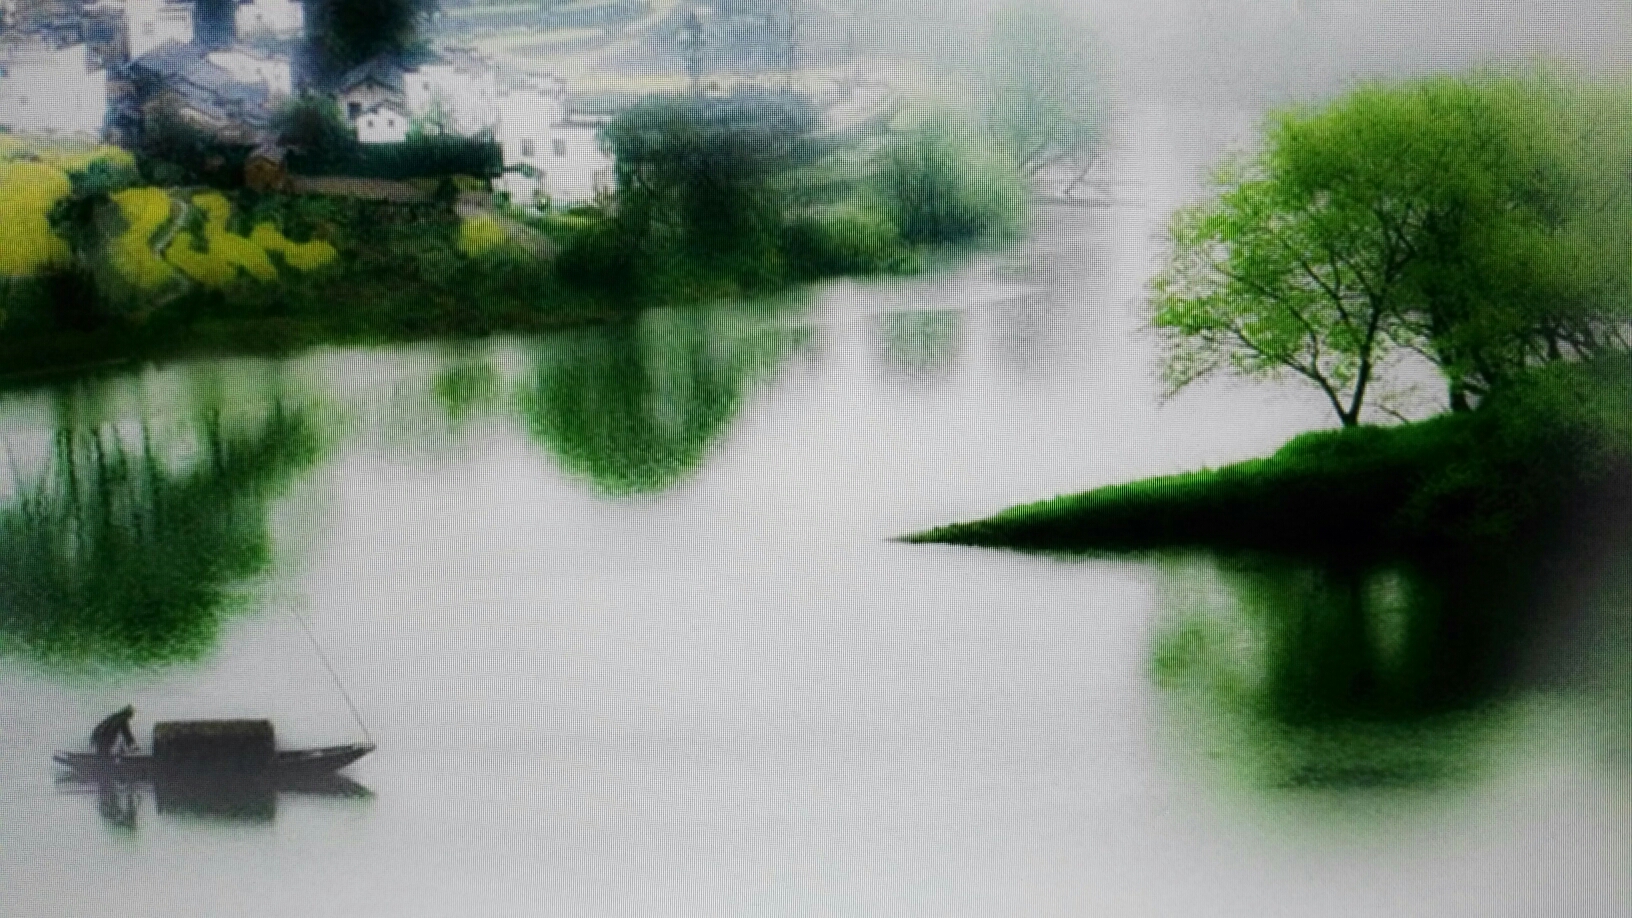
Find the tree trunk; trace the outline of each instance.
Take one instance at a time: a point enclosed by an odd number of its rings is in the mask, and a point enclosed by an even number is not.
[[[1448,391],[1450,407],[1453,412],[1462,413],[1470,411],[1471,407],[1465,385],[1459,378],[1450,380],[1448,387]]]

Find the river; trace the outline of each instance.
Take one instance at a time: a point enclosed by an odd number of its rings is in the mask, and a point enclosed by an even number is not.
[[[1632,914],[1632,723],[1625,594],[1587,599],[1595,639],[1506,640],[1481,616],[1421,613],[1423,589],[1400,571],[1334,572],[1218,558],[1066,559],[892,542],[891,537],[1057,493],[1260,455],[1331,418],[1316,394],[1288,386],[1211,383],[1164,403],[1141,299],[1166,213],[1197,194],[1203,169],[1253,126],[1245,112],[1146,106],[1125,113],[1106,206],[1040,208],[1032,238],[1013,250],[958,259],[911,279],[835,282],[776,301],[649,313],[629,324],[474,344],[318,350],[288,360],[192,360],[0,395],[0,429],[12,471],[0,477],[0,907],[5,916],[731,916],[1577,916]],[[282,793],[240,811],[178,805],[143,787],[103,792],[56,782],[49,753],[80,744],[97,716],[133,702],[141,740],[156,719],[271,716],[285,745],[355,741],[362,732],[304,630],[327,652],[379,749],[349,770],[356,783],[324,793]]]

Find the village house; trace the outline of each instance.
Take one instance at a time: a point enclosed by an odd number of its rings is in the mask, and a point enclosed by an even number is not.
[[[198,46],[171,43],[133,60],[129,68],[139,101],[139,114],[144,125],[152,125],[160,113],[174,116],[224,143],[257,144],[266,137],[276,105],[291,93],[292,77],[289,63],[272,55],[242,50],[210,51]]]
[[[603,122],[569,115],[562,95],[535,87],[520,87],[502,97],[501,120],[495,135],[503,150],[505,171],[495,182],[495,189],[508,194],[515,204],[530,207],[547,200],[557,205],[590,202],[602,191],[609,190],[612,178],[612,161],[599,144],[599,128]]]
[[[194,4],[177,0],[125,0],[124,9],[127,31],[127,52],[131,59],[139,58],[166,44],[191,45],[194,40]]]
[[[355,120],[358,141],[365,144],[401,143],[407,140],[412,123],[407,113],[392,103],[378,103],[359,113]]]
[[[100,138],[105,130],[108,112],[108,78],[83,43],[60,45],[44,36],[29,35],[0,41],[0,128],[19,133],[42,133]]]
[[[235,24],[237,35],[240,39],[299,39],[305,35],[304,4],[295,0],[245,0],[240,2],[235,11]]]
[[[500,90],[497,72],[484,61],[465,52],[445,51],[404,73],[403,85],[406,110],[419,119],[429,132],[474,136],[495,131],[499,118],[498,104]]]
[[[455,50],[411,61],[381,57],[364,63],[343,77],[336,87],[336,98],[361,143],[401,143],[415,126],[427,133],[445,133],[463,136],[491,136],[503,152],[504,173],[495,183],[496,189],[510,194],[513,200],[527,207],[544,198],[561,203],[587,202],[610,185],[612,162],[600,148],[598,137],[599,122],[569,116],[564,84],[554,77],[528,77],[504,82],[492,66],[471,54]]]
[[[272,101],[278,102],[293,93],[293,72],[290,60],[269,53],[242,47],[236,47],[226,50],[212,51],[204,56],[207,61],[231,74],[235,82],[264,84]]]

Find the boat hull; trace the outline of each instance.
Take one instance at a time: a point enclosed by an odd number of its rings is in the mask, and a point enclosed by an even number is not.
[[[376,749],[370,742],[318,748],[277,751],[268,766],[257,770],[278,779],[300,779],[330,774],[351,764]],[[52,757],[56,763],[69,769],[74,776],[92,780],[121,780],[128,781],[151,780],[167,769],[150,755],[138,754],[105,756],[93,753],[59,752]],[[190,767],[208,769],[208,763],[198,763]]]

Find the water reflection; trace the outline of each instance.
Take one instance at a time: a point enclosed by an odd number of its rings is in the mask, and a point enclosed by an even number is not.
[[[153,782],[79,779],[71,775],[59,778],[59,791],[96,797],[99,816],[108,827],[126,834],[136,831],[149,790],[158,815],[245,824],[271,824],[276,818],[279,798],[289,796],[342,800],[367,800],[375,796],[369,788],[343,775],[263,776],[191,774],[167,776]]]
[[[884,313],[873,318],[871,329],[874,349],[881,364],[890,376],[915,383],[937,383],[945,380],[953,374],[963,353],[965,313],[960,309],[914,310]]]
[[[268,560],[267,505],[276,487],[315,458],[318,438],[306,412],[277,402],[255,418],[228,418],[219,407],[203,407],[186,423],[158,432],[145,421],[135,428],[99,420],[78,424],[91,411],[58,409],[59,425],[43,466],[31,477],[13,467],[13,494],[0,508],[0,651],[55,665],[142,665],[196,658],[211,646],[233,582],[261,569]]]
[[[487,361],[474,357],[455,360],[435,376],[432,386],[434,397],[450,421],[457,424],[489,413],[499,404],[502,391],[502,382],[496,369]]]
[[[99,781],[97,785],[98,809],[100,817],[111,827],[128,831],[135,831],[140,800],[137,788],[132,784],[127,784],[111,781]]]
[[[808,328],[770,325],[722,310],[684,311],[652,310],[637,319],[540,341],[530,381],[524,382],[519,403],[530,434],[552,452],[565,469],[588,480],[598,491],[613,495],[656,494],[676,484],[693,471],[725,433],[751,390],[775,373],[790,353],[808,348],[813,332]]]
[[[1174,615],[1157,636],[1152,662],[1156,680],[1173,697],[1188,736],[1211,758],[1228,764],[1252,785],[1333,789],[1430,785],[1474,776],[1493,753],[1507,704],[1534,674],[1521,652],[1537,633],[1517,616],[1527,598],[1509,587],[1523,581],[1484,570],[1433,571],[1259,558],[1172,560],[1163,566],[1163,590]]]

